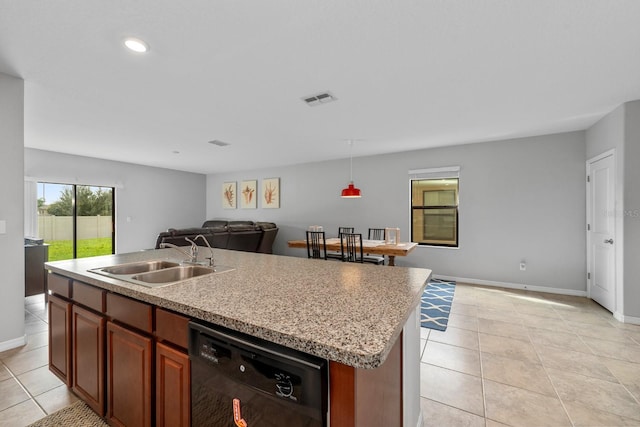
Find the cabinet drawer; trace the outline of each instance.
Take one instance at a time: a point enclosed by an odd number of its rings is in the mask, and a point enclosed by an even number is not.
[[[106,292],[104,290],[76,281],[72,281],[73,295],[73,300],[78,303],[98,312],[103,313],[106,311],[105,302],[105,296]]]
[[[48,290],[55,294],[68,298],[72,297],[71,296],[71,281],[69,278],[52,273],[48,276]]]
[[[145,332],[153,333],[152,316],[152,306],[126,297],[111,293],[107,293],[106,303],[107,307],[107,315],[118,322],[126,324]]]
[[[189,318],[174,313],[160,308],[156,308],[156,337],[160,340],[166,341],[185,349],[188,347],[188,326]]]

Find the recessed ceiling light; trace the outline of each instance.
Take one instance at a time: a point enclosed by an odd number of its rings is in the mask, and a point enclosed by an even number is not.
[[[148,51],[149,49],[149,45],[141,39],[129,37],[124,40],[124,43],[127,48],[135,52],[140,53],[144,53]]]

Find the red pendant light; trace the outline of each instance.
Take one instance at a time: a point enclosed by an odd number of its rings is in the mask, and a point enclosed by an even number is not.
[[[342,188],[341,197],[344,198],[360,198],[361,196],[361,191],[360,189],[355,187],[353,183],[353,181],[351,181],[347,187],[343,189]]]
[[[361,190],[354,186],[352,175],[352,151],[353,141],[349,141],[350,149],[350,182],[346,188],[342,189],[341,196],[343,198],[361,198]]]

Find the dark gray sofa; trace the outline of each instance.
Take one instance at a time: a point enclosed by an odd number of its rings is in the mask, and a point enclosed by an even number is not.
[[[208,220],[203,223],[202,227],[196,228],[172,229],[159,233],[156,240],[156,249],[160,248],[160,243],[170,243],[179,246],[187,246],[191,244],[184,237],[188,237],[192,240],[199,234],[203,235],[213,248],[217,248],[271,254],[273,245],[278,229],[275,223],[265,222],[242,221]],[[197,244],[204,244],[198,240]]]

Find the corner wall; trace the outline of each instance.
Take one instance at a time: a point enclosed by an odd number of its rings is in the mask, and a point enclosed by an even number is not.
[[[304,250],[287,248],[287,240],[304,239],[304,232],[309,225],[322,225],[329,236],[336,236],[338,226],[353,226],[365,235],[369,227],[400,227],[402,241],[410,238],[409,182],[408,171],[414,169],[460,165],[460,247],[456,249],[419,247],[407,257],[396,257],[397,265],[431,268],[436,275],[527,286],[582,295],[586,293],[585,181],[585,141],[583,131],[366,157],[354,157],[353,174],[355,184],[364,191],[362,199],[345,200],[339,197],[340,190],[349,182],[349,159],[207,176],[207,218],[246,219],[276,222],[280,229],[274,247],[274,254],[306,256]],[[221,188],[224,181],[240,181],[258,178],[258,209],[222,209]],[[262,209],[260,203],[262,178],[281,177],[281,209]],[[527,272],[518,270],[521,259],[527,262]]]
[[[205,175],[92,158],[64,154],[26,148],[24,152],[25,159],[24,176],[39,181],[116,187],[116,253],[122,253],[154,248],[157,234],[169,228],[181,228],[201,226],[205,216],[205,192],[206,180]]]
[[[0,220],[5,221],[6,232],[0,235],[0,270],[2,277],[0,284],[0,352],[25,344],[24,327],[24,282],[25,278],[24,263],[23,216],[24,207],[23,200],[23,157],[24,135],[24,80],[0,73],[0,183]]]
[[[640,170],[637,163],[640,158],[640,100],[623,104],[608,114],[586,131],[587,160],[610,149],[616,149],[616,235],[614,241],[619,243],[616,247],[616,271],[617,301],[616,316],[624,321],[640,324],[640,265],[638,261],[640,257],[640,184]]]
[[[640,157],[640,101],[634,101],[625,104],[625,145],[624,168],[624,209],[623,213],[625,237],[624,244],[624,276],[625,280],[624,287],[624,317],[633,317],[633,323],[640,324],[640,264],[637,260],[640,260],[640,169],[639,165]]]

